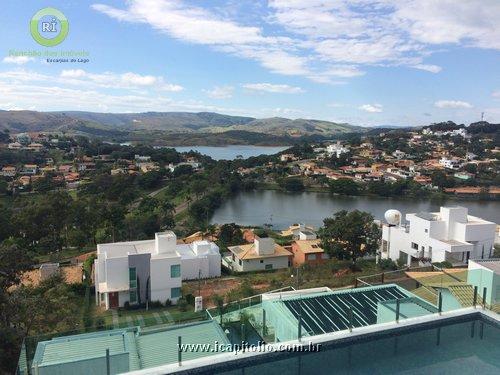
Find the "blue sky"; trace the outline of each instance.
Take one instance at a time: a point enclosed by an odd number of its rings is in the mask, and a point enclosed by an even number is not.
[[[500,122],[500,2],[496,0],[293,0],[247,1],[243,0],[181,1],[157,0],[97,1],[75,0],[67,1],[7,0],[2,2],[2,21],[0,25],[0,109],[65,110],[84,110],[106,112],[181,111],[213,111],[230,114],[263,117],[313,118],[364,125],[420,125],[446,120],[467,123],[479,120],[483,111],[486,120]],[[41,7],[54,6],[66,15],[70,23],[70,31],[65,41],[56,47],[45,48],[35,43],[29,32],[29,20]],[[89,63],[47,63],[45,59],[8,56],[11,50],[89,51]]]

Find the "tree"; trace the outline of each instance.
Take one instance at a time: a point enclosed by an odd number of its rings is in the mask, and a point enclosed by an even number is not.
[[[373,216],[369,213],[357,210],[351,211],[342,210],[334,214],[333,217],[324,219],[324,225],[319,231],[319,237],[321,241],[323,249],[330,255],[339,259],[347,259],[351,260],[354,266],[357,259],[362,256],[375,253],[378,248],[381,235],[380,230],[374,222]]]
[[[331,193],[333,193],[345,195],[358,195],[359,193],[359,187],[357,183],[349,179],[347,179],[341,178],[343,179],[333,180],[329,182],[330,188]]]
[[[286,178],[280,181],[280,184],[285,190],[290,191],[297,192],[302,191],[304,190],[304,186],[303,182],[300,178],[292,177],[290,178]]]
[[[241,230],[239,226],[234,223],[228,224],[223,224],[220,228],[218,239],[219,244],[225,247],[233,245],[237,245],[244,242]]]
[[[439,170],[434,172],[433,172],[431,176],[432,184],[437,187],[442,188],[452,187],[454,186],[454,182],[453,178],[448,178],[446,172]]]

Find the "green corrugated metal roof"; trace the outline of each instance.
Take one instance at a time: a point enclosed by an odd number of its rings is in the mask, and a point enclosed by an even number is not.
[[[435,288],[422,286],[418,288],[411,291],[413,294],[429,302],[434,305],[437,305],[438,294],[436,290],[434,289]]]
[[[463,307],[469,307],[473,305],[474,293],[474,286],[467,284],[460,284],[458,283],[453,285],[449,285],[448,288],[451,293],[458,301]],[[478,292],[476,303],[478,304],[482,304],[482,298]]]
[[[138,327],[134,327],[116,330],[90,333],[56,338],[38,344],[32,365],[36,364],[40,367],[75,362],[94,358],[105,357],[106,349],[110,349],[110,355],[128,353],[129,369],[136,370],[176,362],[178,358],[178,336],[181,336],[183,344],[209,344],[213,345],[216,340],[220,345],[229,344],[229,341],[219,325],[214,321],[206,321],[182,325],[143,330]],[[182,354],[183,361],[210,355],[217,354],[216,352],[199,350],[191,352],[186,352]]]
[[[213,321],[206,321],[206,322],[177,326],[164,330],[148,332],[143,333],[138,337],[137,344],[138,351],[142,368],[146,368],[177,362],[178,358],[178,336],[182,336],[182,344],[212,344],[216,341],[221,344],[228,344],[229,342],[226,336],[218,324]],[[217,353],[198,350],[182,353],[182,361],[189,360],[215,354]]]
[[[106,349],[110,349],[110,355],[118,354],[127,352],[127,346],[125,343],[125,337],[126,331],[117,331],[113,331],[62,337],[43,342],[38,345],[35,355],[33,364],[37,363],[39,367],[50,364],[71,362],[84,359],[102,357],[106,356]]]

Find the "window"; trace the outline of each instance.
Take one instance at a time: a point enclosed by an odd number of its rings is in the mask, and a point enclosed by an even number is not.
[[[239,259],[239,260],[239,264],[241,267],[242,263],[241,259]]]
[[[419,246],[418,248],[418,244],[412,242],[411,244],[411,248],[417,250],[418,250]]]
[[[260,260],[261,265],[263,262],[263,260]]]
[[[426,227],[425,232],[426,233],[428,233],[428,229]]]
[[[177,265],[171,265],[170,270],[170,277],[173,278],[177,278],[181,276],[181,267],[178,263]]]
[[[137,288],[137,281],[136,268],[134,267],[130,267],[129,270],[129,286],[131,289],[136,288]]]
[[[130,291],[129,294],[129,301],[132,305],[132,303],[136,303],[137,301],[137,293],[134,289],[134,291]]]
[[[319,245],[315,244],[314,244],[310,246],[312,247],[311,248],[315,249],[319,248]]]
[[[181,295],[181,288],[179,287],[175,287],[177,288],[171,288],[171,296],[172,300],[174,298],[179,298]]]
[[[265,267],[266,270],[269,270],[273,269],[273,265],[271,264],[266,264]]]
[[[307,257],[308,260],[316,260],[316,254],[308,254]]]
[[[329,255],[326,253],[322,253],[321,255],[322,259],[329,259]]]

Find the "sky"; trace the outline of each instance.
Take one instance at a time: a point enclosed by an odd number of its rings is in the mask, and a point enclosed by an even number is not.
[[[483,119],[500,123],[500,0],[264,0],[129,0],[125,1],[89,0],[3,0],[0,28],[0,109],[8,110],[126,112],[169,111],[209,111],[262,118],[267,117],[310,118],[368,126],[382,125],[413,126],[449,120],[465,124]],[[69,33],[62,43],[53,47],[42,47],[31,37],[29,26],[30,20],[37,11],[45,7],[57,8],[69,20]],[[89,61],[52,62],[42,57],[16,56],[21,52],[60,53],[67,51],[84,51]]]

